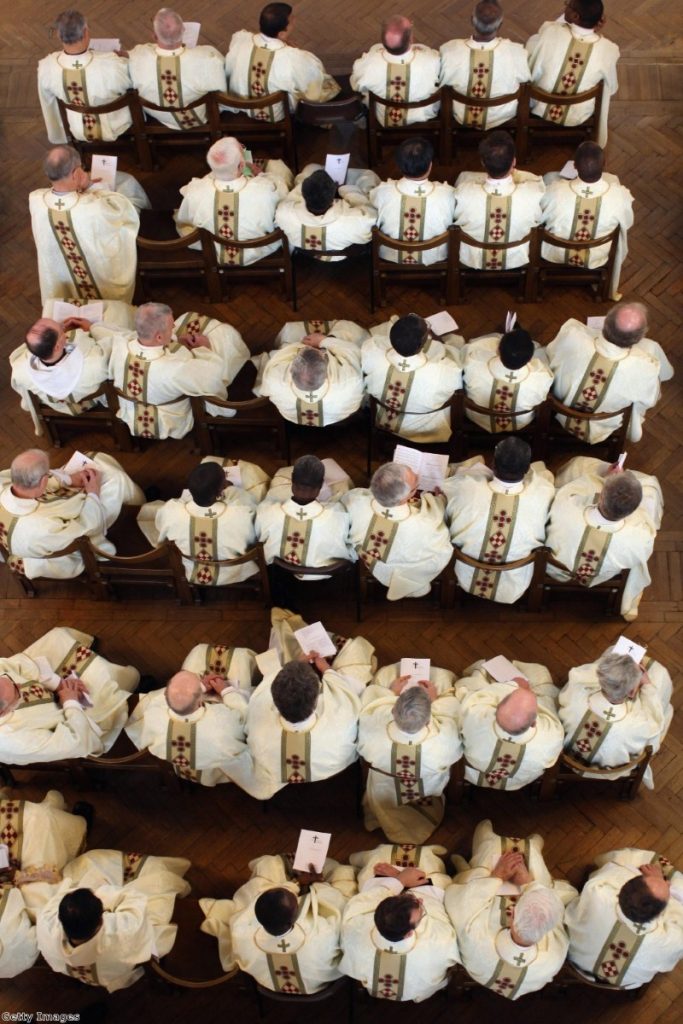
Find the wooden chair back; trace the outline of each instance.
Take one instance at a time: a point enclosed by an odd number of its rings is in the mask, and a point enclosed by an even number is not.
[[[298,310],[297,269],[297,263],[303,262],[314,263],[320,266],[329,266],[331,270],[344,271],[348,260],[367,260],[370,294],[372,290],[372,270],[369,258],[370,248],[369,243],[354,243],[342,249],[336,250],[318,250],[306,249],[298,246],[293,249],[291,254],[292,266],[292,304],[294,311]]]
[[[367,97],[367,133],[369,166],[374,167],[381,162],[383,145],[391,144],[395,145],[407,137],[415,136],[430,137],[434,140],[441,162],[446,163],[450,162],[450,139],[449,132],[450,108],[448,104],[442,101],[443,89],[438,89],[424,100],[414,101],[399,101],[386,98],[369,91]],[[436,116],[429,120],[397,126],[383,125],[377,113],[377,107],[392,108],[407,111],[428,107],[440,102],[440,109]]]
[[[211,272],[216,282],[212,291],[219,296],[218,301],[222,301],[224,283],[240,285],[246,281],[276,278],[281,282],[285,298],[290,302],[293,297],[293,280],[292,263],[288,243],[285,235],[280,228],[275,228],[272,232],[256,238],[244,239],[231,239],[226,244],[226,239],[205,229],[201,229],[211,248],[213,256]],[[277,243],[280,247],[274,252],[248,265],[233,265],[219,262],[216,252],[216,247],[225,247],[227,244],[238,252],[250,249],[265,248]]]
[[[453,300],[456,304],[465,300],[465,284],[474,282],[495,285],[512,280],[519,284],[519,301],[528,302],[536,301],[536,272],[538,245],[536,228],[532,228],[524,237],[506,243],[481,241],[468,234],[461,228],[456,226],[454,243],[457,256],[455,276],[455,296]],[[499,252],[513,249],[523,245],[529,244],[529,259],[527,264],[514,268],[488,269],[478,269],[465,266],[460,260],[460,247],[464,244],[484,252],[493,251]]]
[[[138,98],[136,90],[131,89],[109,103],[96,106],[68,103],[57,96],[57,101],[60,117],[68,144],[77,149],[80,154],[108,151],[122,152],[130,148],[134,148],[139,165],[146,170],[152,170],[151,164],[145,167],[144,150],[140,148],[138,137],[135,131],[135,124]],[[76,139],[72,132],[68,117],[68,111],[81,115],[92,115],[97,116],[114,112],[128,108],[132,123],[131,128],[113,140],[105,141],[100,139],[89,141]]]
[[[465,554],[462,550],[454,545],[454,561],[472,568],[476,571],[492,573],[504,573],[533,565],[533,571],[531,581],[525,595],[528,610],[535,612],[540,610],[542,603],[547,548],[539,547],[530,551],[528,555],[508,562],[492,563],[474,558]],[[459,593],[461,605],[468,592],[461,589],[455,576],[455,588]]]
[[[616,227],[606,235],[586,241],[579,242],[554,235],[541,226],[537,229],[538,233],[539,256],[537,272],[537,298],[543,299],[543,288],[546,283],[576,285],[596,286],[594,297],[596,302],[607,302],[610,296],[611,284],[619,237],[620,227]],[[542,247],[545,243],[566,251],[577,251],[584,253],[607,245],[609,248],[607,261],[600,267],[573,266],[565,263],[552,262],[543,258]]]
[[[270,587],[268,573],[263,552],[263,545],[258,543],[239,556],[232,559],[215,559],[196,558],[183,554],[173,543],[169,542],[174,549],[179,560],[190,562],[195,568],[207,565],[217,570],[234,568],[255,561],[258,570],[257,574],[241,581],[229,584],[222,584],[217,587],[208,587],[195,583],[186,583],[191,591],[195,603],[199,603],[207,590],[220,589],[228,589],[237,593],[244,593],[261,598],[266,608],[270,602]]]
[[[106,430],[112,438],[117,449],[127,451],[131,449],[130,436],[126,428],[116,416],[116,410],[107,405],[96,405],[75,415],[60,412],[42,403],[37,395],[29,391],[29,398],[36,415],[46,434],[54,447],[60,448],[63,444],[63,432],[76,433],[86,433],[93,430]],[[107,398],[109,391],[108,382],[103,381],[97,389],[81,399],[79,404],[92,402],[101,397]]]
[[[279,457],[283,458],[287,443],[285,423],[268,397],[256,397],[240,401],[212,396],[193,397],[189,399],[192,406],[194,422],[194,443],[203,455],[220,453],[219,436],[248,435],[250,441],[257,440],[275,441],[275,449]],[[234,412],[234,416],[218,416],[208,412],[207,405],[212,405],[230,412]]]
[[[330,577],[336,582],[340,577],[348,577],[351,581],[356,608],[356,619],[360,622],[360,600],[358,567],[359,563],[344,559],[337,559],[324,566],[313,566],[293,564],[279,557],[275,557],[270,568],[273,582],[274,602],[278,603],[278,589],[287,590],[287,582],[283,588],[278,586],[277,573],[283,574],[290,583],[300,582],[302,587],[306,587],[306,581],[296,579],[301,576]],[[311,594],[311,587],[303,592],[315,597],[319,593],[316,586]]]
[[[0,554],[12,577],[19,585],[25,597],[34,598],[40,595],[34,584],[33,579],[29,579],[25,574],[23,567],[23,558],[16,556],[12,554],[4,539],[0,538]],[[85,580],[90,586],[93,582],[87,570],[86,553],[88,546],[87,538],[79,537],[62,549],[53,553],[39,556],[42,560],[51,560],[78,553],[84,560],[84,569],[78,576],[69,578],[68,582],[75,580],[83,581],[85,572]],[[53,577],[36,577],[40,579],[53,580],[57,582],[65,582]],[[91,589],[94,596],[99,596],[95,589]]]
[[[621,453],[626,450],[633,405],[611,412],[592,412],[565,405],[550,392],[539,411],[535,451],[536,458],[544,459],[549,452],[555,452],[562,449],[582,449],[593,454],[598,450],[602,450],[610,461],[615,462]],[[558,416],[574,419],[584,424],[597,423],[621,416],[620,426],[602,442],[591,444],[572,433],[568,432],[558,420]]]
[[[543,401],[528,409],[517,409],[511,412],[497,410],[491,407],[481,406],[463,392],[462,399],[456,406],[457,418],[454,423],[455,450],[458,458],[463,459],[472,446],[477,452],[483,447],[493,447],[502,439],[514,432],[518,436],[524,437],[531,444],[535,455],[537,448],[537,434],[539,430],[539,418],[543,405]],[[468,411],[486,417],[500,429],[488,431],[466,415]],[[532,422],[523,426],[517,426],[517,419],[527,415],[533,416]]]
[[[129,556],[107,553],[90,542],[84,548],[83,555],[89,577],[98,585],[100,599],[116,599],[119,586],[143,587],[162,586],[171,590],[181,604],[192,603],[192,595],[177,548],[170,541],[164,541],[156,547],[140,554]]]
[[[428,412],[404,411],[401,415],[409,418],[401,425],[410,428],[410,416],[424,416],[444,412],[448,412],[452,430],[451,438],[447,442],[422,441],[405,437],[389,428],[376,425],[380,410],[390,411],[390,406],[369,394],[370,415],[368,421],[368,436],[366,469],[368,477],[372,475],[372,468],[376,452],[382,444],[386,447],[391,444],[395,445],[400,444],[408,447],[431,452],[444,452],[450,456],[455,452],[455,432],[458,415],[457,411],[461,398],[459,392],[455,392],[442,406]]]
[[[487,110],[514,103],[518,105],[523,100],[524,92],[522,83],[514,92],[494,97],[479,97],[460,92],[451,86],[442,86],[442,103],[446,104],[450,113],[449,132],[455,139],[456,144],[472,142],[479,143],[488,129],[465,125],[457,121],[453,113],[453,102],[460,104],[466,107],[472,106]],[[517,125],[517,114],[512,118],[498,126],[496,130],[506,130],[516,135]]]
[[[202,229],[196,228],[187,234],[176,238],[161,240],[137,236],[137,275],[138,299],[148,300],[149,294],[149,282],[154,281],[165,282],[169,279],[200,279],[204,281],[210,302],[219,302],[221,298],[219,282],[215,270],[216,261],[214,248],[207,233]],[[191,248],[197,243],[201,246],[199,250]]]
[[[446,231],[432,238],[417,242],[410,242],[393,238],[382,232],[376,227],[372,229],[372,273],[371,312],[375,311],[377,305],[386,306],[385,284],[391,281],[407,281],[412,284],[423,283],[439,283],[442,301],[447,305],[456,301],[457,287],[457,252],[456,227],[450,226]],[[383,258],[380,254],[380,246],[402,253],[417,254],[444,246],[448,246],[446,259],[427,265],[420,263],[398,263]]]
[[[545,565],[554,567],[568,574],[570,578],[566,580],[557,580],[545,574],[542,584],[542,605],[546,604],[548,596],[552,593],[562,593],[579,594],[585,597],[588,592],[605,598],[605,614],[609,617],[619,617],[621,602],[630,570],[625,569],[608,580],[590,587],[582,583],[572,575],[572,571],[565,565],[553,556],[549,548],[545,548]]]
[[[518,126],[516,147],[519,164],[525,164],[532,142],[539,141],[555,143],[569,139],[576,139],[597,141],[603,100],[604,83],[602,79],[598,84],[587,90],[573,95],[564,95],[552,93],[541,89],[532,82],[524,83],[518,109]],[[593,112],[582,124],[571,126],[556,124],[533,113],[531,103],[536,102],[563,107],[568,107],[591,101],[595,102]]]
[[[220,136],[235,136],[243,143],[249,146],[274,145],[279,148],[283,158],[289,167],[296,171],[298,167],[293,122],[287,93],[279,91],[259,97],[243,97],[228,93],[217,92],[213,94],[213,99],[215,114],[214,128]],[[243,116],[255,111],[266,111],[277,106],[281,107],[284,116],[278,122],[251,116]],[[232,108],[231,110],[220,110],[220,106]]]

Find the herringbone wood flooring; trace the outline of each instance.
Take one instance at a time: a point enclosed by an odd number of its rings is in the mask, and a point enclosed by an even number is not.
[[[67,795],[92,798],[99,810],[90,845],[188,856],[194,895],[228,896],[247,876],[247,861],[260,853],[294,847],[299,826],[310,825],[334,832],[332,854],[340,860],[379,841],[356,819],[350,777],[280,796],[266,814],[237,789],[159,789],[140,776],[118,776],[100,793]],[[621,101],[614,102],[607,164],[634,193],[636,221],[622,283],[625,296],[641,299],[650,307],[652,333],[675,358],[680,350],[676,304],[680,254],[680,177],[675,168],[682,117],[673,80],[678,70],[672,5],[652,1],[610,11],[609,31],[624,53]],[[548,864],[577,883],[596,851],[627,845],[655,848],[683,865],[681,782],[683,778],[681,698],[677,692],[678,717],[654,766],[657,788],[624,805],[604,790],[598,796],[577,790],[554,805],[538,805],[526,794],[475,793],[470,802],[449,811],[434,840],[465,853],[476,821],[490,815],[498,831],[544,834]],[[268,634],[267,614],[258,607],[215,602],[185,610],[163,600],[99,605],[84,599],[77,584],[51,588],[37,602],[24,601],[4,573],[0,577],[0,653],[16,652],[56,623],[72,624],[99,636],[101,653],[163,678],[176,669],[192,644],[206,640],[264,648]],[[602,620],[598,606],[588,603],[554,608],[540,616],[483,603],[444,615],[421,605],[379,606],[368,611],[362,631],[376,646],[380,664],[410,653],[459,671],[476,658],[493,651],[546,663],[560,684],[570,666],[596,657],[622,630],[623,622]],[[33,0],[26,0],[6,13],[5,47],[0,56],[0,97],[10,143],[4,176],[5,212],[0,229],[5,255],[1,302],[6,354],[19,342],[40,308],[25,197],[28,190],[41,184],[40,162],[46,147],[35,94],[33,62],[50,47],[45,35],[56,7]],[[644,440],[629,454],[630,465],[656,473],[664,488],[667,509],[651,566],[653,582],[645,596],[639,620],[627,630],[679,677],[681,669],[681,564],[683,499],[680,463],[681,411],[680,379],[667,385],[659,408],[648,420]],[[502,1011],[509,1021],[576,1020],[626,1024],[674,1024],[683,1018],[681,970],[656,981],[640,1002],[581,990],[563,999],[546,992],[505,1007],[484,991],[456,1007],[438,998],[425,1007],[364,1005],[361,1020],[495,1020]],[[109,1000],[109,1020],[182,1022],[191,1016],[218,1023],[228,1009],[247,1020],[256,1017],[249,995],[239,987],[178,994],[155,988],[146,980]],[[346,71],[354,55],[376,38],[378,20],[394,7],[303,2],[298,7],[297,42],[318,51],[331,70]],[[347,317],[370,325],[366,299],[367,281],[361,272],[326,268],[301,274],[301,317]],[[87,1013],[96,993],[63,977],[35,971],[2,986],[2,1010]],[[282,323],[295,317],[279,297],[255,285],[216,309],[218,315],[236,325],[254,352],[267,347]],[[120,459],[140,485],[158,484],[166,496],[176,493],[196,459],[188,442],[166,442]],[[605,312],[580,291],[555,292],[543,303],[518,312],[537,340],[548,343],[565,318]],[[155,5],[96,3],[88,8],[94,35],[120,35],[126,45],[145,38]],[[493,328],[516,301],[503,291],[472,291],[467,305],[451,310],[468,338]],[[420,39],[433,44],[466,32],[470,3],[428,5],[413,4]],[[224,48],[232,30],[253,22],[257,6],[237,3],[221,11],[198,0],[186,15],[203,21],[203,40]],[[0,444],[3,466],[19,450],[35,443],[28,417],[19,410],[5,363],[0,364],[4,432]],[[155,204],[172,205],[176,188],[203,168],[196,158],[179,156],[143,180]],[[361,429],[315,448],[321,456],[334,453],[358,483],[364,483]],[[508,0],[505,31],[522,40],[550,13],[542,3],[522,4]],[[427,291],[393,290],[387,312],[434,312],[439,301]],[[310,611],[346,636],[357,629],[349,606],[339,601]],[[39,799],[47,785],[64,787],[64,778],[22,775],[21,795]],[[159,291],[179,312],[191,308],[211,311],[194,293]],[[568,154],[542,151],[528,165],[538,173],[560,166]],[[306,136],[303,157],[325,153],[325,133]],[[275,469],[270,453],[255,446],[234,453]],[[463,167],[476,168],[476,155],[466,151],[446,173],[450,179]],[[343,1021],[344,1010],[319,1008],[323,1021]],[[108,438],[92,436],[90,447],[110,447]]]

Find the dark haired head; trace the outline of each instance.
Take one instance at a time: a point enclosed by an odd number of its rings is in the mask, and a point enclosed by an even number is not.
[[[81,942],[89,939],[96,934],[102,924],[103,906],[102,901],[88,888],[79,888],[65,895],[59,904],[58,917],[67,938],[70,942]]]
[[[414,911],[419,909],[419,903],[415,896],[408,891],[396,896],[391,896],[381,901],[375,909],[374,918],[374,924],[381,935],[390,942],[401,942],[415,927],[415,915]]]
[[[494,450],[494,472],[496,477],[503,482],[514,483],[522,481],[529,468],[532,452],[530,445],[522,439],[517,437],[508,437],[497,443]]]
[[[290,17],[292,13],[292,8],[289,4],[283,3],[271,3],[262,9],[259,19],[259,29],[262,34],[270,38],[277,38],[281,32],[285,32],[288,28]]]
[[[574,163],[580,179],[585,182],[589,183],[593,183],[600,180],[604,166],[604,151],[597,143],[590,141],[584,141],[577,148],[574,159]]]
[[[507,131],[499,130],[492,132],[483,139],[479,146],[478,152],[483,165],[489,175],[493,178],[501,178],[507,176],[511,171],[515,157],[515,146],[513,138]]]
[[[27,333],[26,342],[29,351],[40,360],[50,360],[53,356],[55,352],[55,348],[60,338],[60,333],[56,326],[52,326],[50,323],[43,320],[34,325]]]
[[[429,327],[425,320],[419,316],[412,313],[398,319],[391,327],[389,337],[393,349],[402,356],[407,357],[413,356],[420,351],[428,337]]]
[[[298,912],[298,904],[296,896],[290,890],[283,888],[272,888],[262,893],[257,899],[254,906],[254,912],[257,920],[268,933],[275,936],[281,935],[290,930],[294,923]]]
[[[320,692],[320,682],[317,674],[308,662],[298,661],[289,661],[276,675],[271,686],[271,693],[276,709],[285,720],[291,723],[303,722],[314,712]]]
[[[658,916],[668,906],[666,901],[653,895],[644,876],[640,875],[631,879],[622,886],[618,896],[619,906],[625,916],[635,923],[646,924]]]
[[[327,172],[321,169],[315,171],[302,182],[301,191],[307,210],[314,215],[323,215],[331,206],[337,196],[337,185]]]
[[[521,328],[516,328],[505,333],[500,340],[498,352],[502,363],[507,369],[516,370],[526,365],[534,355],[534,343],[529,333]]]
[[[187,486],[195,503],[202,508],[206,508],[213,504],[222,494],[226,486],[225,472],[220,464],[213,462],[205,462],[195,467],[188,476]]]
[[[428,173],[434,157],[434,148],[431,142],[426,138],[419,137],[411,139],[406,139],[401,143],[396,152],[396,162],[399,169],[404,176],[411,178],[424,178]]]

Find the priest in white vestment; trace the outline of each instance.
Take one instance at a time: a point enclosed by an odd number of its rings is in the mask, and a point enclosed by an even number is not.
[[[603,82],[602,102],[597,141],[603,147],[607,141],[610,98],[617,92],[618,84],[616,67],[620,55],[619,46],[602,36],[598,29],[604,24],[603,3],[591,0],[569,0],[565,7],[563,19],[543,23],[537,33],[529,38],[526,45],[532,82],[544,91],[569,96],[584,92]],[[594,111],[594,100],[565,107],[534,101],[533,113],[559,125],[578,125],[584,123]]]
[[[554,378],[553,393],[563,403],[586,412],[602,413],[616,411],[633,405],[627,437],[632,443],[641,439],[646,412],[655,406],[661,394],[660,382],[671,380],[674,370],[661,346],[646,336],[648,328],[646,307],[636,302],[616,304],[606,315],[602,329],[590,327],[573,318],[565,322],[546,350]],[[605,440],[621,424],[621,416],[595,422],[559,417],[560,421],[568,432],[591,444]]]
[[[457,725],[458,704],[454,696],[455,675],[450,671],[430,666],[429,677],[410,686],[410,677],[401,676],[399,663],[382,668],[363,694],[358,743],[359,754],[369,765],[366,790],[363,801],[366,830],[380,828],[392,843],[424,843],[442,822],[445,808],[444,792],[450,777],[450,768],[463,754]]]
[[[0,762],[19,765],[98,755],[109,750],[124,727],[128,714],[128,698],[140,682],[139,672],[131,666],[118,665],[94,653],[90,646],[95,638],[71,627],[55,627],[20,653],[0,659]]]
[[[576,466],[587,470],[580,475],[574,476],[572,462],[558,477],[558,489],[550,511],[546,537],[546,543],[554,557],[567,567],[567,572],[549,564],[547,571],[552,578],[560,580],[573,580],[589,587],[611,579],[623,570],[629,570],[621,601],[621,615],[628,621],[635,620],[644,590],[651,581],[647,565],[661,520],[663,507],[660,487],[656,478],[623,470],[618,464],[611,466],[598,460],[588,459]]]
[[[84,844],[87,824],[85,818],[67,811],[63,796],[57,791],[49,791],[41,803],[13,798],[8,792],[0,790],[0,817],[3,827],[3,842],[6,846],[11,880],[5,879],[0,897],[0,978],[14,977],[31,967],[38,955],[34,921],[37,909],[50,897],[56,883],[60,882],[63,866],[77,856]]]
[[[488,130],[498,128],[516,116],[518,103],[514,100],[500,105],[487,107],[477,104],[478,99],[492,99],[515,93],[520,84],[528,81],[530,76],[527,55],[523,45],[497,35],[504,19],[500,5],[492,0],[481,0],[475,5],[471,19],[473,31],[469,39],[453,39],[440,46],[441,64],[440,85],[452,87],[456,91],[473,99],[471,105],[453,100],[453,115],[458,123],[473,128]]]
[[[471,784],[488,788],[511,791],[520,789],[540,778],[545,769],[555,764],[563,745],[564,734],[557,712],[557,690],[546,667],[542,665],[513,660],[507,682],[495,681],[486,668],[483,659],[465,669],[465,676],[456,683],[455,694],[460,703],[460,732],[464,747],[465,777]],[[516,668],[519,674],[511,675]]]
[[[342,499],[351,517],[351,543],[369,571],[387,590],[387,598],[392,601],[407,597],[421,597],[429,593],[432,582],[449,562],[452,556],[452,548],[447,527],[444,521],[445,496],[427,492],[417,493],[418,478],[410,468],[396,463],[387,463],[379,468],[372,477],[369,488],[355,488]]]
[[[323,483],[317,495],[317,501],[324,505],[337,503],[354,485],[353,481],[343,468],[332,458],[322,460],[324,471]],[[264,499],[269,502],[285,502],[293,497],[293,487],[294,465],[276,470]]]
[[[522,429],[534,420],[533,409],[545,400],[553,380],[545,349],[533,341],[530,334],[522,328],[514,327],[504,333],[492,333],[471,339],[461,350],[464,385],[467,397],[477,404],[499,415],[489,415],[465,408],[466,417],[489,433],[502,433]]]
[[[256,671],[254,652],[246,648],[234,648],[220,644],[201,644],[194,647],[187,656],[180,671],[173,676],[165,688],[143,694],[126,726],[127,735],[138,749],[147,749],[156,757],[169,762],[179,777],[209,787],[228,782],[231,762],[246,750],[244,729],[248,702]]]
[[[390,320],[371,329],[370,336],[363,344],[361,354],[366,391],[384,404],[377,411],[376,425],[412,441],[442,443],[451,438],[451,410],[442,408],[462,385],[460,346],[464,343],[460,336],[449,332],[441,337],[434,337],[426,320],[412,313],[402,317],[392,316]]]
[[[83,470],[69,473],[62,469],[51,469],[45,452],[39,449],[31,449],[15,457],[9,471],[0,471],[0,541],[9,554],[8,562],[10,569],[31,579],[39,577],[69,579],[78,576],[83,570],[83,560],[78,552],[56,558],[50,557],[81,537],[89,537],[94,545],[109,553],[115,553],[115,547],[105,534],[118,517],[123,504],[142,505],[145,495],[111,455],[96,452],[87,454],[88,463]]]
[[[254,390],[255,395],[269,397],[282,417],[290,422],[308,426],[323,427],[347,418],[359,409],[363,398],[363,382],[361,368],[360,343],[362,337],[356,325],[346,321],[334,321],[322,324],[330,333],[315,329],[296,341],[287,327],[278,336],[275,349],[254,359],[258,372]],[[314,322],[308,326],[318,327],[318,323]]]
[[[230,245],[233,240],[242,241],[267,235],[275,229],[275,213],[278,203],[286,197],[293,185],[293,174],[281,160],[269,160],[263,169],[259,164],[245,161],[244,147],[236,138],[226,137],[214,143],[207,153],[206,158],[210,173],[200,178],[193,178],[179,190],[184,199],[174,216],[178,231],[181,236],[191,233],[196,227],[203,228],[223,238],[223,244],[214,244],[219,262],[234,265],[249,265],[276,251],[279,247],[278,243],[255,249],[240,249]],[[202,243],[195,243],[194,248],[199,248]]]
[[[506,244],[523,238],[541,222],[541,200],[545,187],[541,177],[516,168],[514,141],[508,132],[499,129],[485,136],[479,146],[479,154],[485,170],[481,172],[463,171],[458,175],[455,187],[456,208],[455,223],[467,234],[481,242]],[[468,268],[489,270],[514,269],[529,264],[529,242],[509,249],[478,249],[463,243],[460,247],[460,261]]]
[[[222,55],[213,46],[203,45],[188,47],[183,42],[184,24],[179,14],[168,8],[162,8],[153,16],[154,42],[140,44],[132,48],[129,54],[129,67],[132,84],[143,99],[168,109],[168,111],[145,111],[145,115],[170,129],[179,130],[207,123],[207,113],[205,105],[180,112],[177,110],[197,100],[207,92],[216,91],[224,92],[226,84]]]
[[[367,106],[370,91],[381,98],[403,102],[418,102],[426,99],[439,89],[440,52],[425,45],[413,42],[413,24],[407,17],[391,16],[382,24],[382,41],[371,46],[353,65],[350,83],[353,90],[362,92]],[[380,125],[400,127],[404,125],[427,121],[437,116],[439,108],[439,102],[407,110],[382,104],[376,104],[376,113]]]
[[[598,870],[593,871],[578,897],[567,909],[566,920],[570,941],[568,957],[572,964],[589,978],[622,989],[635,989],[650,982],[658,972],[667,972],[674,969],[683,955],[683,876],[668,859],[653,851],[629,848],[603,853],[592,859]]]
[[[446,892],[446,907],[457,934],[463,966],[475,981],[506,999],[515,1000],[548,984],[560,970],[566,958],[568,937],[563,925],[564,906],[578,894],[566,880],[553,881],[545,865],[542,854],[543,839],[536,834],[526,838],[498,836],[493,832],[490,821],[481,821],[475,831],[470,865],[455,857],[456,867],[464,866]]]
[[[565,730],[566,750],[585,764],[605,768],[627,765],[606,777],[619,778],[630,773],[628,762],[643,752],[646,746],[651,746],[654,754],[659,750],[671,723],[673,712],[671,703],[672,683],[670,675],[664,666],[646,654],[640,664],[627,654],[618,654],[610,647],[597,661],[571,668],[568,680],[559,695],[559,714]],[[649,765],[642,780],[649,789],[654,788],[652,769]],[[606,778],[602,772],[597,778]]]
[[[402,175],[399,180],[389,179],[376,186],[370,193],[370,200],[377,210],[377,227],[386,235],[404,242],[424,242],[442,234],[454,223],[456,201],[454,187],[446,182],[430,181],[434,151],[431,141],[420,137],[404,140],[396,151],[395,160]],[[447,245],[443,244],[429,250],[412,252],[402,251],[384,246],[380,247],[380,257],[393,262],[430,265],[447,258]]]
[[[33,190],[29,195],[29,208],[38,261],[38,272],[42,303],[52,298],[80,299],[86,301],[109,299],[131,303],[134,290],[137,259],[136,242],[139,226],[139,215],[131,201],[119,193],[93,185],[90,176],[82,169],[80,155],[71,146],[57,146],[48,153],[43,167],[52,187]]]
[[[407,868],[415,868],[421,871],[428,883],[441,890],[446,889],[451,883],[451,878],[447,871],[443,857],[447,852],[445,847],[436,844],[394,843],[383,843],[368,851],[358,851],[351,854],[348,861],[355,871],[358,889],[362,890],[366,883],[375,877],[375,866],[387,864],[400,870]]]
[[[245,30],[236,31],[231,38],[225,64],[229,92],[243,98],[259,98],[280,91],[288,94],[290,111],[294,112],[300,99],[316,103],[322,103],[332,99],[340,93],[340,86],[325,70],[321,61],[311,53],[289,44],[289,36],[294,23],[292,8],[287,4],[269,4],[261,10],[259,18],[259,32],[255,33]],[[248,111],[250,117],[271,122],[280,121],[285,117],[280,103],[274,106]]]
[[[56,100],[79,106],[100,106],[109,104],[125,94],[131,86],[127,59],[112,51],[101,51],[90,48],[91,34],[85,17],[77,10],[66,10],[59,15],[54,25],[62,45],[62,50],[53,52],[38,62],[38,93],[48,140],[55,145],[68,142]],[[73,111],[66,112],[71,133],[78,140],[90,142],[114,140],[131,127],[131,116],[127,107],[109,113],[83,115]]]
[[[388,863],[375,863],[373,877],[368,878],[345,908],[342,925],[342,941],[343,955],[340,967],[343,973],[359,981],[373,997],[393,1001],[423,1001],[447,986],[449,969],[459,961],[457,939],[444,906],[444,888],[430,883],[424,870],[413,867],[400,868]]]
[[[115,332],[112,338],[112,349],[109,366],[109,376],[126,397],[120,398],[118,414],[133,435],[150,438],[183,437],[192,429],[194,422],[188,395],[225,397],[228,386],[248,359],[248,349],[235,329],[208,316],[188,312],[174,321],[170,307],[164,304],[149,302],[138,308],[135,333]],[[211,404],[207,403],[207,411],[212,412]]]
[[[246,731],[251,763],[240,762],[233,767],[232,778],[255,799],[267,800],[287,784],[319,781],[341,772],[357,759],[356,745],[361,696],[376,668],[373,646],[361,637],[334,640],[338,653],[329,661],[315,652],[303,653],[292,631],[305,625],[298,615],[280,609],[272,609],[271,648],[275,648],[283,668],[267,673],[252,695],[248,706]]]
[[[455,574],[461,588],[480,597],[505,604],[514,603],[527,591],[533,576],[534,564],[502,572],[495,571],[497,565],[526,557],[544,544],[547,514],[555,495],[553,475],[542,462],[531,463],[531,447],[521,438],[509,437],[499,441],[494,450],[493,469],[488,468],[480,455],[460,464],[444,483],[443,490],[448,502],[446,513],[452,543],[470,557],[491,565],[490,569],[477,569],[462,562],[455,561]]]
[[[250,862],[251,878],[228,900],[202,899],[200,903],[206,918],[201,927],[203,931],[217,937],[221,964],[226,972],[237,966],[261,985],[277,993],[296,995],[313,994],[342,977],[339,967],[342,912],[348,899],[356,890],[353,869],[327,858],[321,874],[297,871],[293,868],[291,856],[264,855]]]
[[[372,170],[351,169],[347,174],[347,184],[338,185],[320,165],[308,164],[296,178],[294,187],[287,197],[278,204],[275,216],[276,224],[283,230],[289,241],[290,250],[301,249],[312,253],[342,250],[352,245],[365,245],[370,241],[372,229],[376,222],[377,212],[368,195],[381,181]],[[332,262],[344,260],[344,256],[322,256],[323,260]]]
[[[189,583],[208,587],[228,585],[242,581],[258,572],[255,562],[247,562],[234,567],[216,566],[215,562],[240,558],[256,543],[255,522],[257,500],[243,488],[227,479],[225,469],[218,461],[201,462],[188,476],[187,489],[179,498],[151,502],[142,507],[138,516],[138,525],[153,547],[169,539],[181,552],[186,575]]]
[[[616,300],[620,300],[619,283],[622,266],[628,252],[627,235],[633,224],[633,197],[628,188],[621,184],[617,176],[603,171],[604,163],[604,152],[595,142],[585,141],[577,149],[574,160],[577,176],[570,180],[555,171],[544,175],[546,190],[542,200],[543,226],[552,234],[562,239],[585,242],[603,237],[618,229],[617,244],[610,286],[610,296]],[[592,269],[604,266],[607,262],[610,250],[609,243],[590,250],[567,250],[544,242],[541,251],[542,258],[551,262]]]
[[[163,957],[170,951],[175,941],[177,926],[171,923],[176,896],[186,896],[191,888],[183,878],[191,863],[183,858],[150,856],[113,850],[92,850],[68,864],[63,873],[64,879],[55,894],[38,914],[37,935],[39,950],[52,969],[89,985],[101,986],[111,993],[131,985],[144,975],[142,965],[154,956]]]

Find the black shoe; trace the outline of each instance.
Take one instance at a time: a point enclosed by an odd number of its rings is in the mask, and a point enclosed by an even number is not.
[[[94,805],[86,801],[79,801],[74,804],[72,811],[73,814],[83,817],[86,822],[86,835],[90,834],[94,822],[95,814],[95,809]]]
[[[161,492],[159,488],[155,485],[151,485],[144,489],[145,498],[149,502],[155,501],[161,499]]]
[[[146,675],[142,675],[136,693],[144,694],[160,688],[161,684],[159,682],[154,676],[148,674]]]

